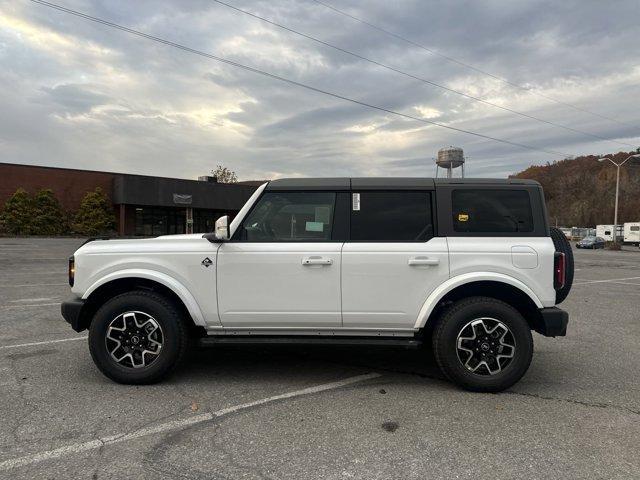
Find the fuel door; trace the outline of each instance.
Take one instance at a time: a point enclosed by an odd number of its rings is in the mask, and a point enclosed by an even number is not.
[[[516,245],[511,248],[512,263],[514,267],[522,269],[532,269],[537,268],[538,264],[538,254],[532,247],[524,245]]]

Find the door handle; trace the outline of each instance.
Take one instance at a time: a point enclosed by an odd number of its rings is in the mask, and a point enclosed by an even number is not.
[[[303,257],[302,261],[302,265],[308,266],[317,265],[332,265],[333,261],[332,259],[319,256],[311,256],[307,257]]]
[[[418,257],[413,257],[409,259],[408,264],[410,266],[435,266],[439,264],[439,260],[440,259],[420,256]]]

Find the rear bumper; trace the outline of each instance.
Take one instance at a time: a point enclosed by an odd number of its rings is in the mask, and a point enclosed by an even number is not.
[[[544,336],[550,337],[565,336],[569,318],[568,312],[556,307],[550,307],[539,309],[539,317],[535,329],[539,333]]]
[[[85,300],[74,296],[61,303],[61,313],[63,317],[71,326],[76,332],[81,332],[87,328],[86,322],[83,321],[82,311],[85,304]]]

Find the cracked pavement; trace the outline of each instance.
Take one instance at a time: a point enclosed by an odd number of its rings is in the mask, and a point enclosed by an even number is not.
[[[111,436],[126,435],[135,431],[370,372],[378,372],[382,376],[335,389],[279,400],[172,430],[113,443],[0,472],[0,478],[24,479],[75,478],[279,479],[568,478],[640,478],[640,386],[638,344],[640,336],[640,252],[636,247],[620,251],[576,251],[576,284],[563,307],[571,313],[568,337],[548,339],[534,333],[535,351],[531,369],[519,383],[502,394],[477,394],[461,391],[443,379],[427,351],[385,347],[226,346],[194,351],[184,366],[165,383],[142,387],[120,386],[103,377],[92,364],[85,340],[11,348],[5,346],[77,337],[60,316],[58,306],[44,305],[58,302],[67,296],[66,259],[82,241],[77,239],[22,239],[0,238],[0,462]],[[604,279],[617,282],[585,283]]]

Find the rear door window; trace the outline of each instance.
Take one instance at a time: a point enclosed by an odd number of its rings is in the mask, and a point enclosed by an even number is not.
[[[482,189],[460,189],[452,191],[452,210],[454,231],[459,232],[492,233],[500,234],[511,233],[533,232],[534,224],[530,198],[527,190],[505,189],[498,190]]]
[[[358,242],[425,242],[433,236],[433,224],[430,192],[422,191],[364,191],[352,193],[350,240]]]

